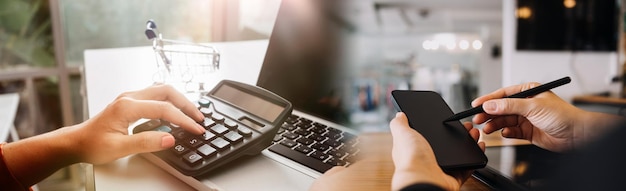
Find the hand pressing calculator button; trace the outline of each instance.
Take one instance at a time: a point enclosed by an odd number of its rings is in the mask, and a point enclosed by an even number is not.
[[[164,120],[153,119],[139,125],[133,129],[133,134],[145,131],[160,131],[172,134],[176,141],[174,147],[162,151],[139,154],[158,165],[169,165],[160,167],[165,168],[172,167],[184,174],[190,176],[199,176],[242,156],[259,154],[263,150],[270,146],[275,135],[284,121],[291,115],[292,107],[291,103],[271,92],[255,86],[227,80],[223,80],[212,90],[197,102],[198,109],[204,114],[205,118],[200,124],[204,126],[206,130],[202,135],[196,135],[188,132],[176,125]]]

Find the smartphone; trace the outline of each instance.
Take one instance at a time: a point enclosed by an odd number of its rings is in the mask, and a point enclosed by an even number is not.
[[[487,157],[464,127],[459,121],[445,122],[443,121],[454,114],[448,105],[438,93],[430,91],[394,90],[392,93],[392,101],[396,110],[405,113],[408,119],[409,126],[424,136],[431,146],[434,152],[437,161],[440,167],[445,171],[469,170],[472,169],[484,168],[488,161]]]

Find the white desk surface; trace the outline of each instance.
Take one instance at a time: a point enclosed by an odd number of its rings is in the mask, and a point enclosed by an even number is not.
[[[145,88],[152,84],[152,76],[156,69],[156,60],[152,47],[139,47],[89,50],[85,50],[85,73],[87,101],[89,116],[93,117],[102,110],[121,93]],[[154,191],[163,190],[173,190],[182,191],[194,189],[173,176],[162,170],[139,156],[129,156],[104,165],[94,165],[94,177],[96,190],[150,190]],[[206,87],[210,89],[222,79],[228,79],[251,84],[255,84],[267,49],[268,40],[249,41],[220,43],[209,43],[221,52],[220,70],[212,73]]]
[[[10,93],[8,94],[4,94],[0,95],[0,142],[5,142],[9,136],[10,132],[10,129],[14,127],[14,120],[19,102],[19,95],[16,93]]]

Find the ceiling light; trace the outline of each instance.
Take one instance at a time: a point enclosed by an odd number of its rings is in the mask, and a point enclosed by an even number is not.
[[[532,10],[528,7],[522,7],[518,8],[516,12],[516,16],[521,19],[527,19],[531,17],[532,15]]]
[[[481,41],[479,40],[475,40],[472,42],[472,46],[475,50],[479,50],[481,49],[483,45]]]
[[[576,1],[574,0],[564,0],[564,2],[563,3],[566,8],[572,8],[576,6]]]
[[[469,48],[469,42],[466,40],[461,40],[459,43],[459,48],[463,50],[465,50]]]
[[[423,49],[428,50],[430,49],[430,42],[431,41],[427,40],[423,42],[422,45]]]

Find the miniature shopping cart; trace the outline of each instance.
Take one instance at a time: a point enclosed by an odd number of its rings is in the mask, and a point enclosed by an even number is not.
[[[148,20],[145,33],[148,39],[153,41],[153,51],[154,49],[157,65],[157,70],[153,76],[153,81],[156,83],[172,84],[179,87],[188,93],[197,93],[205,94],[204,84],[208,76],[213,72],[219,69],[220,58],[220,54],[215,47],[194,43],[179,41],[163,39],[161,33],[158,31],[156,23],[152,20]]]

